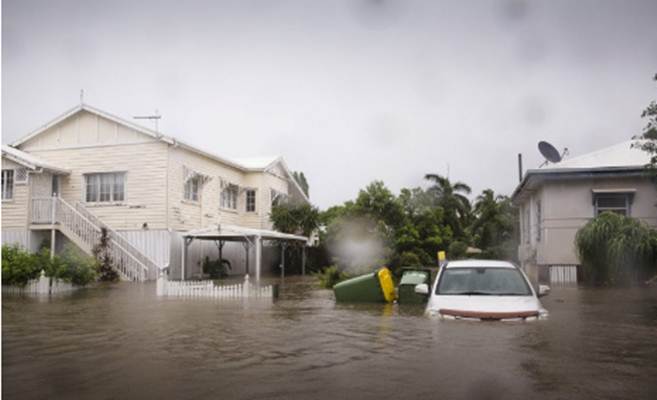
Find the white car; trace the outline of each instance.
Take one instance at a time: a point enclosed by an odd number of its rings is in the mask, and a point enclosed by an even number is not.
[[[539,298],[548,294],[551,288],[541,284],[537,295],[524,272],[511,263],[503,261],[481,260],[465,260],[463,261],[451,261],[440,269],[430,292],[427,284],[416,285],[415,292],[421,294],[430,295],[426,311],[427,314],[445,319],[502,320],[534,320],[547,318],[548,312],[542,305]]]

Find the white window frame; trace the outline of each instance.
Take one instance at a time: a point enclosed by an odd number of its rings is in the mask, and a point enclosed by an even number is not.
[[[201,182],[201,176],[193,176],[185,181],[183,191],[183,196],[184,200],[194,202],[200,202]]]
[[[257,190],[255,189],[246,189],[245,192],[245,211],[249,213],[253,213],[257,212]],[[252,203],[249,197],[250,194],[252,194]],[[250,205],[252,205],[252,209],[250,209]]]
[[[607,211],[616,212],[623,215],[627,216],[631,216],[634,191],[625,191],[627,192],[613,191],[608,192],[600,191],[596,191],[593,194],[594,218],[598,216],[602,213]],[[620,207],[602,207],[598,204],[600,199],[605,197],[611,197],[624,198],[624,206]]]
[[[2,201],[9,201],[13,200],[14,196],[15,184],[15,173],[14,169],[2,169],[2,192],[1,197]],[[8,184],[11,183],[11,185]]]
[[[237,185],[228,184],[221,190],[220,199],[220,208],[224,209],[236,211],[237,209],[238,192],[239,192]]]
[[[83,202],[93,204],[119,204],[125,202],[127,197],[126,189],[127,185],[127,173],[124,171],[115,171],[113,172],[92,172],[83,174],[84,180],[84,187],[82,192]],[[106,200],[101,200],[101,191],[103,188],[102,178],[111,176],[111,183],[109,183],[109,198]],[[89,189],[89,179],[93,177],[97,178],[95,192],[96,194],[95,199],[89,199],[88,187]],[[117,183],[116,178],[118,176],[122,177],[122,195],[120,200],[115,192]]]

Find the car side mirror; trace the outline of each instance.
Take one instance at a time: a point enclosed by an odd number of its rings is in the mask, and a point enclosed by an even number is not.
[[[414,289],[415,293],[424,295],[428,295],[429,291],[428,285],[425,283],[421,284],[417,284]]]
[[[542,297],[546,296],[550,293],[551,289],[548,285],[539,285],[538,296],[538,297]]]

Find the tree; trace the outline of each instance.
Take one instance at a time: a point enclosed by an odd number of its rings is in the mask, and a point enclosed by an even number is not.
[[[300,234],[305,236],[309,236],[319,227],[319,210],[310,204],[306,203],[301,203],[297,204],[291,203],[285,203],[272,207],[270,215],[271,220],[275,229],[281,232],[295,234]]]
[[[470,228],[475,246],[483,250],[486,257],[495,258],[513,258],[513,248],[517,246],[517,240],[515,237],[515,231],[517,214],[508,196],[496,195],[492,189],[485,189],[475,200],[473,215],[473,221]]]
[[[469,199],[465,196],[471,194],[471,188],[466,184],[462,182],[458,182],[452,183],[448,178],[435,174],[426,174],[425,179],[434,183],[427,191],[434,195],[436,200],[437,205],[443,208],[445,221],[452,229],[456,238],[465,238],[466,234],[465,229],[469,224],[471,205]]]
[[[639,148],[647,152],[651,156],[649,164],[649,167],[653,169],[657,169],[657,101],[653,100],[649,104],[646,109],[642,112],[641,117],[647,120],[647,124],[644,126],[643,131],[640,135],[634,137],[635,141],[632,146],[636,148]],[[657,74],[654,75],[653,80],[657,81]]]
[[[404,221],[404,213],[400,203],[395,196],[385,185],[382,181],[374,181],[367,186],[364,190],[361,190],[350,211],[356,215],[370,218],[385,225],[385,228],[389,231],[402,225]]]
[[[292,175],[295,180],[299,185],[306,196],[309,196],[309,185],[305,176],[303,172],[299,171],[294,171],[293,170]]]

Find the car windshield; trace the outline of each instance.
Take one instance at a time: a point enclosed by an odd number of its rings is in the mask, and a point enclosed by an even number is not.
[[[436,294],[445,295],[531,295],[531,291],[526,281],[520,272],[514,268],[495,268],[474,267],[470,268],[448,268],[443,272],[436,290]]]

